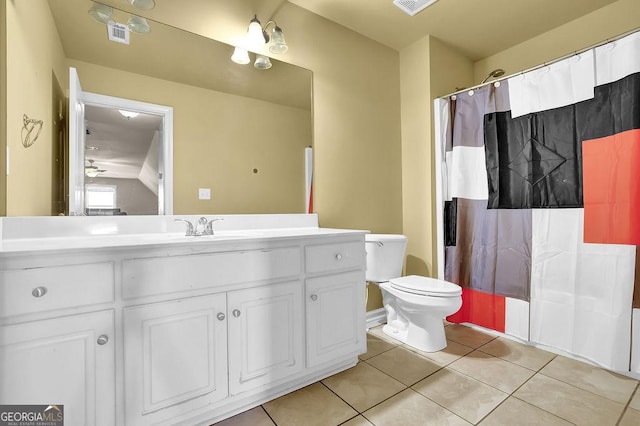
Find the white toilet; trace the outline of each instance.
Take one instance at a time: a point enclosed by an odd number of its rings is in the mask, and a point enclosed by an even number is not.
[[[366,280],[379,286],[383,296],[383,302],[387,315],[387,323],[383,328],[384,333],[410,346],[426,352],[436,352],[446,347],[446,340],[442,318],[458,311],[462,305],[461,286],[445,281],[416,275],[401,277],[402,268],[407,242],[406,236],[389,234],[365,234],[367,267]]]

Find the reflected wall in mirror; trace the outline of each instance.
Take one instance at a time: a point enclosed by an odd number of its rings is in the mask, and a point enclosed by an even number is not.
[[[8,63],[12,69],[7,74],[7,86],[16,88],[8,98],[8,110],[21,114],[37,104],[52,104],[51,75],[68,94],[68,66],[76,68],[85,91],[173,107],[174,114],[173,145],[173,210],[175,214],[298,213],[305,212],[304,177],[304,148],[312,145],[311,72],[273,59],[271,70],[258,70],[249,65],[238,65],[229,60],[234,48],[225,44],[149,20],[151,31],[145,34],[131,33],[129,46],[108,41],[106,26],[93,21],[88,12],[93,3],[86,0],[35,0],[27,2],[8,2]],[[34,179],[21,179],[19,175],[7,180],[7,215],[44,215],[52,213],[51,183],[41,176],[53,175],[56,162],[50,150],[36,159],[32,152],[19,151],[11,156],[11,171],[46,167],[52,173],[42,173],[37,184],[48,189],[47,194],[35,187]],[[47,90],[35,91],[30,78],[38,78],[48,72]],[[130,16],[115,9],[113,17],[117,22],[126,23]],[[211,200],[199,200],[199,188],[211,188]],[[34,62],[40,72],[21,76],[19,69],[33,69]],[[22,28],[30,28],[30,34],[12,35]],[[19,90],[26,100],[19,100]]]

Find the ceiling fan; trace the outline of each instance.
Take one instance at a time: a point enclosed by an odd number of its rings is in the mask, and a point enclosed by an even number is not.
[[[86,160],[89,162],[89,165],[85,165],[85,175],[88,177],[95,177],[100,173],[106,172],[108,170],[104,169],[100,169],[96,166],[94,164],[94,160],[88,159],[90,160]]]

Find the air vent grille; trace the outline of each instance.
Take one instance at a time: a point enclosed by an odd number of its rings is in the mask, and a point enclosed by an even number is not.
[[[393,3],[399,8],[408,14],[413,16],[427,7],[431,5],[438,0],[394,0]]]

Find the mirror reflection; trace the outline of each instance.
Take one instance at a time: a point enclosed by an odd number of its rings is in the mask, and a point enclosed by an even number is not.
[[[162,118],[156,115],[92,105],[85,105],[85,154],[84,163],[85,211],[87,215],[158,215],[158,171],[162,126]]]
[[[129,45],[109,40],[107,26],[94,20],[88,12],[94,3],[86,0],[34,0],[34,2],[16,2],[10,7],[25,10],[14,15],[19,22],[6,28],[11,32],[20,28],[30,28],[30,34],[7,35],[9,44],[23,36],[19,46],[27,59],[8,57],[15,67],[48,69],[53,78],[48,82],[53,88],[28,97],[26,103],[58,105],[60,88],[64,97],[68,96],[68,68],[76,67],[83,91],[172,107],[173,111],[173,214],[303,213],[305,209],[305,148],[312,145],[311,72],[271,58],[272,68],[264,70],[231,62],[232,46],[149,20],[149,32],[129,34]],[[52,205],[60,205],[60,185],[69,186],[52,170],[50,183],[39,179],[37,189],[33,182],[19,177],[8,179],[7,215],[57,214]],[[90,159],[101,172],[92,177],[79,170],[89,184],[89,179],[116,179],[108,175],[115,169],[114,160],[103,158],[96,152],[85,150],[81,168],[91,167]],[[11,154],[11,171],[36,167],[32,150]],[[9,71],[7,86],[27,89],[33,83]],[[126,24],[132,16],[114,8],[113,18],[116,22]],[[64,154],[48,153],[54,168],[64,162]],[[53,32],[32,23],[53,22]],[[130,214],[141,214],[141,210],[118,207]],[[202,188],[210,193],[210,199],[201,199]],[[8,109],[17,103],[8,95]],[[93,124],[89,110],[89,129],[99,127]],[[126,137],[117,136],[122,142],[126,146]],[[87,145],[91,146],[91,135],[87,135]],[[34,91],[22,90],[25,97]],[[19,105],[19,110],[30,110]]]

